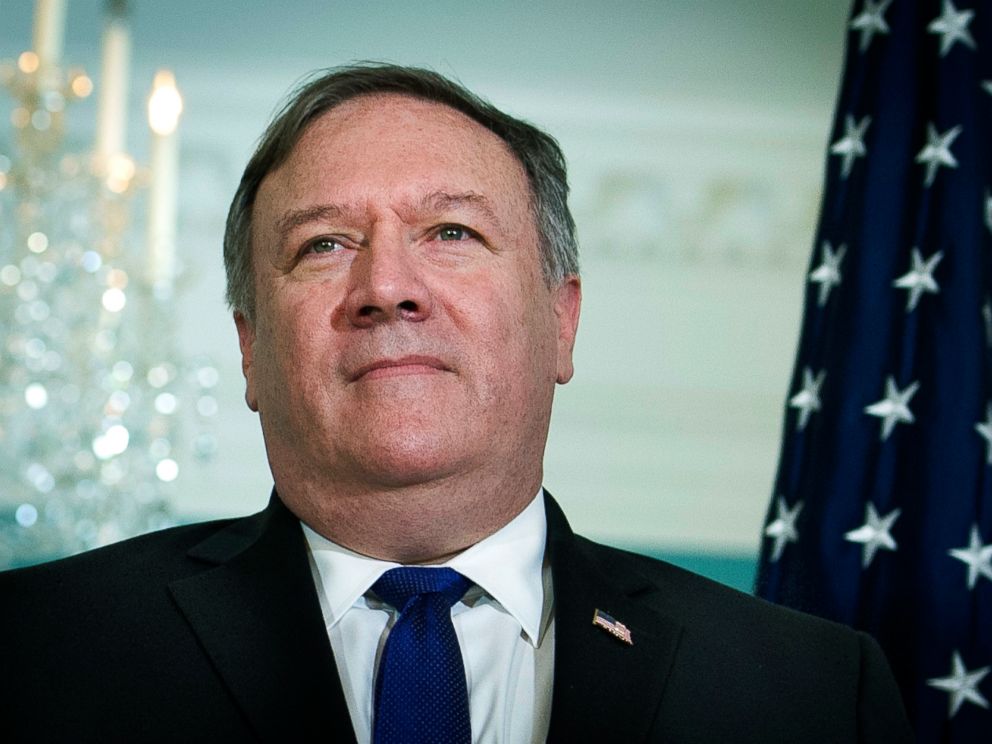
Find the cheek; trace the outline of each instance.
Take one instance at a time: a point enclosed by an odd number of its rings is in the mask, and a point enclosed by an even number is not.
[[[530,395],[531,388],[553,384],[557,374],[557,354],[555,317],[542,286],[536,289],[531,285],[512,287],[509,291],[491,293],[484,296],[475,295],[469,305],[472,309],[469,318],[477,352],[477,361],[483,368],[490,397],[507,401],[508,396]]]
[[[289,303],[283,302],[278,307],[270,305],[263,309],[268,320],[264,328],[259,329],[257,341],[257,361],[259,382],[271,398],[282,400],[295,398],[303,392],[312,381],[322,347],[320,340],[320,321],[309,314],[304,302]]]

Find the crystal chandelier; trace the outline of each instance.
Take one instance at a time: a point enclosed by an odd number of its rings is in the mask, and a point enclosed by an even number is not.
[[[175,340],[175,246],[178,163],[177,128],[182,102],[170,72],[158,72],[149,102],[151,165],[143,169],[127,154],[124,143],[129,41],[125,2],[111,2],[105,30],[96,142],[89,152],[69,152],[65,144],[65,109],[94,90],[87,74],[60,66],[65,0],[37,0],[33,50],[22,53],[16,62],[0,62],[0,80],[13,101],[9,142],[0,137],[0,566],[23,565],[72,553],[174,523],[168,497],[181,482],[182,463],[190,458],[208,458],[216,447],[208,424],[218,408],[212,393],[218,374],[208,361],[181,359]]]

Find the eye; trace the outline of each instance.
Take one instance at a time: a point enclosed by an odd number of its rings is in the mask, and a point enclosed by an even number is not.
[[[345,248],[344,244],[340,241],[333,238],[326,237],[322,237],[313,240],[306,244],[304,249],[304,253],[330,253],[339,251]]]
[[[437,233],[437,238],[442,241],[459,241],[472,239],[476,237],[475,233],[465,227],[458,225],[445,225],[440,227]]]

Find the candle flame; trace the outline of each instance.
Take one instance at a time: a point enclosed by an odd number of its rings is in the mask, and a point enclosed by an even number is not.
[[[171,135],[176,129],[183,106],[182,98],[175,84],[175,78],[169,70],[161,70],[155,74],[152,93],[148,103],[149,126],[157,135]]]

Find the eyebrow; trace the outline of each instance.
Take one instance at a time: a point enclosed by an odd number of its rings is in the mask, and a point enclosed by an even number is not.
[[[474,192],[451,193],[443,191],[434,191],[425,195],[411,205],[416,212],[442,212],[455,209],[468,208],[478,212],[499,228],[500,222],[489,200],[484,195]],[[276,231],[282,241],[296,228],[315,222],[334,220],[357,213],[357,208],[351,205],[333,204],[322,204],[288,211],[277,220]]]
[[[287,211],[277,220],[276,229],[278,235],[282,241],[295,229],[306,224],[338,218],[350,210],[339,205],[331,204],[325,204]]]
[[[484,195],[474,192],[451,193],[440,191],[435,191],[424,196],[420,201],[419,205],[422,211],[429,211],[439,212],[466,207],[482,213],[484,217],[498,226],[500,223],[489,201]]]

